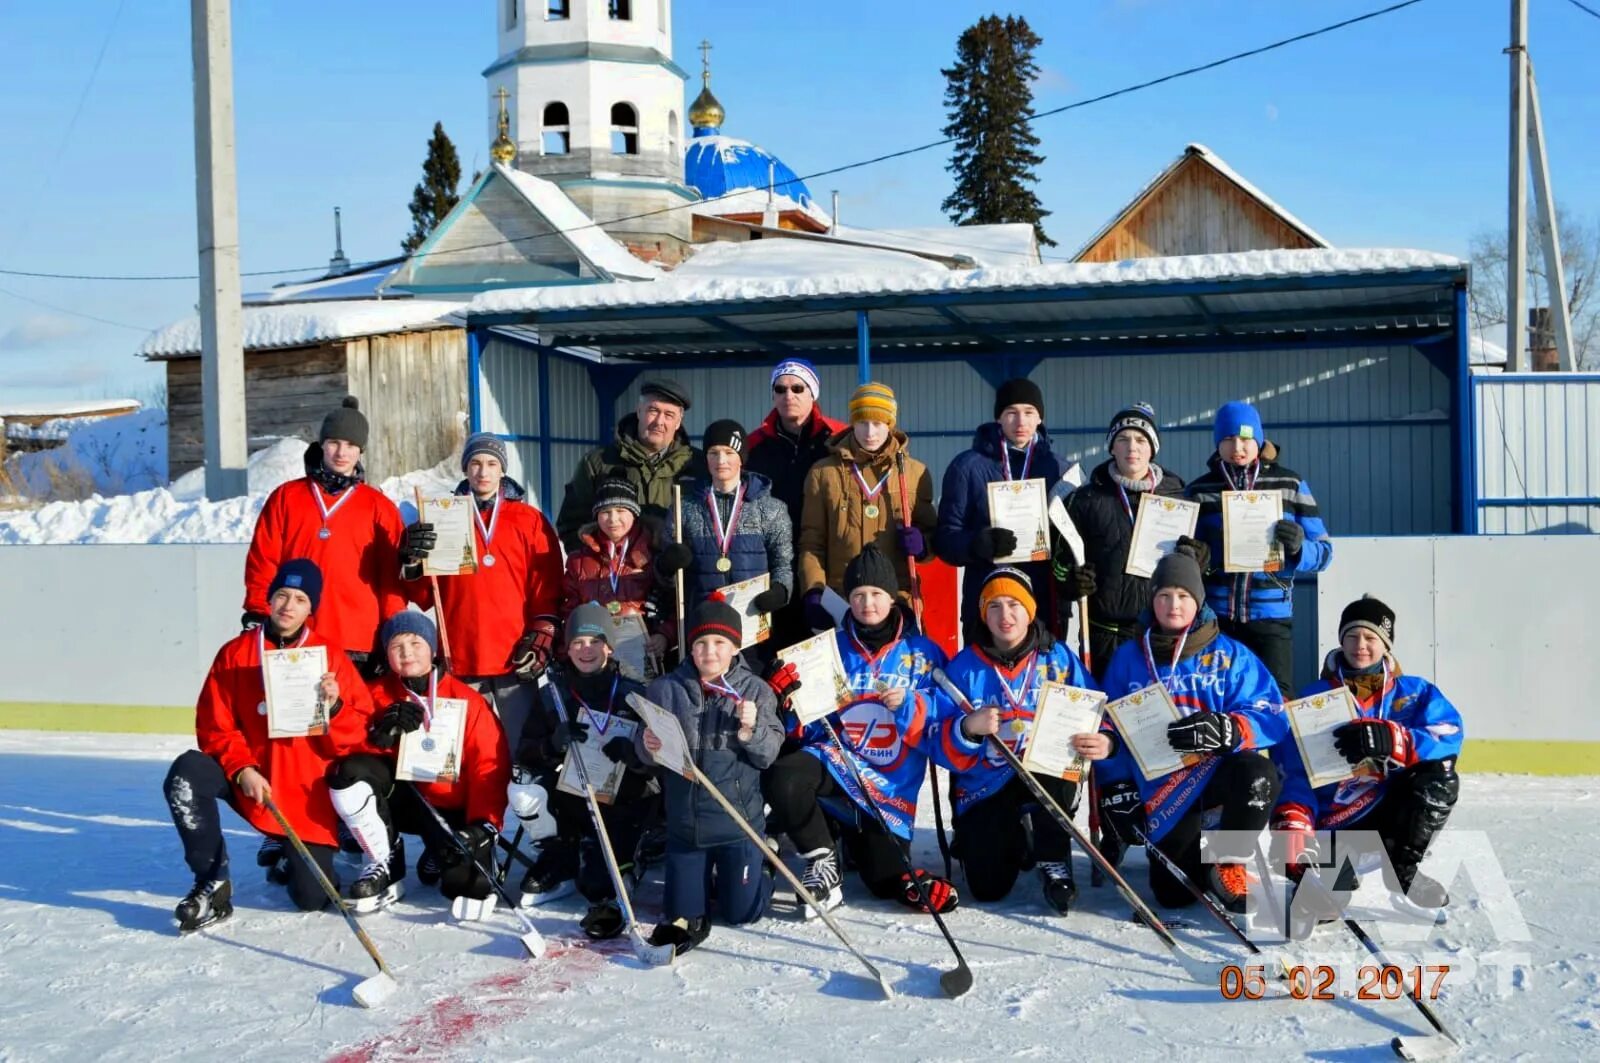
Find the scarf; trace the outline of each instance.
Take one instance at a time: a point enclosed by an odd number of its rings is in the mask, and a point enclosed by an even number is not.
[[[359,461],[351,475],[340,475],[320,462],[308,472],[312,478],[331,494],[337,494],[364,481],[364,470]]]
[[[1323,676],[1330,681],[1338,681],[1342,669],[1344,683],[1359,702],[1367,702],[1382,696],[1385,676],[1383,658],[1365,669],[1356,669],[1343,655],[1342,650],[1333,650],[1324,663]],[[1390,676],[1399,676],[1399,665],[1390,658]]]
[[[1003,651],[994,645],[993,636],[985,624],[979,644],[987,657],[1009,670],[1035,649],[1045,649],[1048,644],[1041,634],[1039,622],[1029,625],[1027,634],[1020,643],[1008,650]]]
[[[874,654],[900,637],[902,632],[902,618],[897,608],[892,608],[888,617],[876,625],[865,625],[856,620],[853,615],[849,619],[851,630],[857,641],[870,653]]]
[[[1219,627],[1214,614],[1200,617],[1190,626],[1180,659],[1186,659],[1199,653],[1213,642],[1219,633]],[[1169,661],[1179,640],[1185,637],[1185,633],[1169,634],[1154,624],[1149,628],[1151,652],[1158,661]]]
[[[1152,463],[1149,467],[1149,471],[1146,477],[1142,479],[1132,479],[1124,477],[1119,473],[1113,459],[1107,473],[1112,480],[1128,492],[1136,492],[1149,491],[1154,493],[1164,478],[1164,472],[1160,466]]]

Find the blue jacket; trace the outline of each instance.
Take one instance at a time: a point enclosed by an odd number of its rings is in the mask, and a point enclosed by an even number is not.
[[[965,695],[975,709],[997,706],[1001,711],[1000,738],[1020,757],[1025,749],[1040,687],[1045,681],[1094,690],[1102,689],[1067,645],[1055,641],[1008,669],[991,659],[979,645],[969,645],[951,662],[947,674],[953,685]],[[1000,791],[1015,775],[1008,762],[989,746],[987,738],[969,739],[959,727],[964,712],[941,691],[937,693],[938,757],[952,773],[954,813],[961,816],[970,806]],[[1003,691],[1002,685],[1019,695],[1015,706]]]
[[[1293,585],[1296,574],[1321,572],[1327,568],[1333,557],[1333,545],[1308,483],[1292,471],[1276,463],[1277,449],[1269,442],[1264,447],[1253,488],[1282,494],[1284,518],[1296,520],[1306,536],[1300,553],[1289,557],[1284,568],[1272,573],[1263,572],[1231,574],[1223,571],[1221,493],[1235,489],[1215,452],[1208,461],[1208,472],[1187,485],[1187,496],[1201,504],[1195,535],[1210,546],[1212,569],[1205,574],[1207,603],[1221,617],[1240,622],[1293,617]],[[1245,484],[1234,474],[1241,490]]]
[[[689,611],[719,588],[769,573],[772,587],[782,586],[792,591],[794,570],[793,533],[787,508],[772,492],[770,483],[764,476],[747,472],[742,475],[745,493],[728,554],[732,567],[727,573],[718,571],[715,564],[722,556],[707,498],[710,484],[703,479],[685,490],[683,502],[684,540],[695,556],[685,572],[685,604]],[[731,514],[732,494],[719,495],[719,514],[726,520]]]
[[[1283,777],[1283,787],[1273,822],[1305,829],[1326,830],[1351,828],[1383,799],[1390,775],[1423,761],[1459,757],[1463,741],[1462,719],[1457,709],[1432,683],[1420,677],[1401,674],[1394,664],[1381,690],[1364,699],[1352,689],[1361,717],[1388,720],[1397,727],[1395,752],[1382,766],[1364,760],[1352,778],[1312,790],[1296,743],[1291,739],[1273,748],[1271,754]],[[1325,661],[1323,675],[1300,693],[1300,698],[1336,688],[1343,682],[1338,671],[1343,656],[1335,649]]]
[[[971,550],[974,535],[990,526],[987,484],[1004,478],[1001,463],[1003,453],[1009,457],[1013,475],[1021,475],[1023,453],[1006,448],[998,422],[988,422],[977,427],[971,448],[957,456],[945,470],[940,498],[934,544],[936,555],[951,566],[963,566],[962,620],[977,621],[977,604],[982,584],[994,565],[976,557]],[[1064,470],[1052,450],[1048,434],[1040,427],[1026,478],[1046,480],[1047,492],[1057,487]],[[1056,630],[1050,561],[1018,565],[1028,575],[1033,584],[1038,609],[1049,629]]]
[[[768,685],[747,668],[737,655],[723,680],[744,698],[754,701],[759,709],[753,735],[748,742],[739,740],[736,707],[730,697],[718,693],[707,697],[691,660],[651,682],[645,697],[676,715],[695,761],[700,770],[757,831],[764,830],[764,804],[759,775],[776,760],[784,737],[777,716],[776,699]],[[681,845],[704,848],[746,839],[741,831],[703,787],[698,786],[673,771],[662,769],[668,837]],[[642,748],[642,728],[635,746],[649,764],[649,753]]]
[[[819,720],[802,728],[791,718],[790,733],[806,752],[818,758],[868,823],[874,822],[871,804],[877,804],[894,834],[909,841],[914,827],[918,796],[926,774],[927,751],[937,740],[935,708],[931,693],[931,669],[946,667],[945,653],[927,638],[913,633],[885,646],[873,658],[863,654],[847,631],[853,621],[849,618],[835,636],[845,671],[857,700],[829,718],[867,787],[865,794]],[[908,692],[898,710],[890,710],[879,697],[878,683]]]
[[[1112,702],[1159,681],[1164,683],[1182,715],[1205,711],[1231,714],[1241,735],[1233,752],[1202,757],[1189,766],[1154,780],[1145,779],[1108,713],[1104,728],[1117,738],[1115,754],[1095,767],[1096,779],[1102,785],[1131,779],[1138,786],[1148,818],[1146,833],[1156,843],[1189,811],[1219,767],[1223,756],[1253,755],[1253,751],[1272,748],[1285,740],[1292,742],[1275,680],[1262,662],[1244,645],[1218,631],[1207,643],[1201,636],[1215,630],[1215,616],[1203,608],[1180,660],[1172,667],[1170,656],[1158,658],[1154,677],[1146,659],[1143,635],[1119,646],[1104,675],[1103,688]]]

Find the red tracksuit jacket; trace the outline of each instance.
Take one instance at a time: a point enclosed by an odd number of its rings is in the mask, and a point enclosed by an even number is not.
[[[511,757],[505,734],[497,717],[482,696],[447,672],[440,677],[437,687],[437,697],[464,699],[468,702],[463,741],[461,772],[454,783],[416,783],[417,789],[432,806],[441,810],[461,810],[468,823],[488,821],[498,829],[502,824],[511,774]],[[388,674],[370,684],[373,717],[380,716],[391,705],[404,702],[410,697],[401,679],[393,674]],[[367,745],[361,751],[393,759],[396,755],[393,750],[382,750]]]
[[[314,737],[269,739],[258,631],[246,631],[223,645],[216,655],[196,704],[196,734],[200,750],[218,761],[230,782],[244,768],[255,766],[270,782],[274,802],[306,843],[335,846],[338,818],[329,795],[325,775],[333,761],[354,751],[364,742],[373,707],[367,688],[344,653],[312,629],[303,645],[329,647],[328,663],[339,684],[341,707],[331,720],[329,734]],[[281,826],[266,807],[248,799],[234,786],[234,806],[257,831],[282,838]],[[271,638],[266,639],[267,649],[278,648]]]

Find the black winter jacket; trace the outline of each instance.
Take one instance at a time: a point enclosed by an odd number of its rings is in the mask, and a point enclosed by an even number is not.
[[[1150,603],[1150,580],[1124,573],[1132,537],[1133,523],[1124,507],[1122,493],[1111,474],[1115,462],[1108,459],[1093,470],[1087,482],[1067,497],[1067,512],[1084,541],[1088,556],[1085,560],[1096,569],[1097,591],[1091,600],[1090,617],[1093,625],[1133,625]],[[1160,496],[1183,497],[1185,484],[1181,477],[1163,469],[1163,475],[1154,492]],[[1136,516],[1140,493],[1128,491],[1128,505]]]

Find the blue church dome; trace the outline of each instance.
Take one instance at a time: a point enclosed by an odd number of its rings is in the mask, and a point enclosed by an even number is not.
[[[811,192],[792,169],[770,152],[745,140],[714,133],[699,133],[689,141],[685,158],[685,181],[707,199],[745,190],[766,191],[770,179],[776,194],[787,197],[804,207],[813,206]]]

